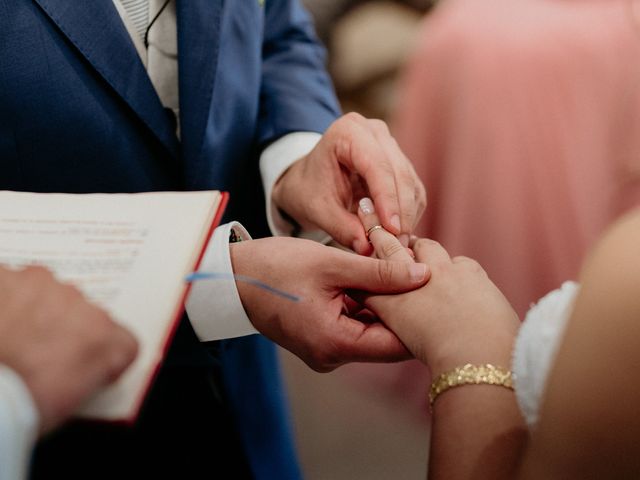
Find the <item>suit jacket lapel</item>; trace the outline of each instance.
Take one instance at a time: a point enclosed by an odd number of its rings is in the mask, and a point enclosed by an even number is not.
[[[86,59],[90,64],[124,100],[167,148],[177,157],[178,151],[178,141],[170,118],[166,114],[126,29],[111,0],[94,0],[78,2],[65,0],[34,0],[58,27],[61,31]]]
[[[223,0],[177,0],[178,46],[180,97],[181,137],[184,159],[197,160],[204,137],[204,133],[208,122],[213,92],[220,43],[219,38],[220,34]]]

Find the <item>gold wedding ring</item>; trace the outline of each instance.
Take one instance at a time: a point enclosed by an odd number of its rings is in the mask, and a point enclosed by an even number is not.
[[[384,228],[380,225],[374,225],[366,231],[366,236],[368,240],[369,238],[371,233],[376,230],[383,230]]]

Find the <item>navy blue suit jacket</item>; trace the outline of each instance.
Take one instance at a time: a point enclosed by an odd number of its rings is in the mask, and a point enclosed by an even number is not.
[[[123,24],[111,0],[0,0],[0,189],[46,192],[135,192],[165,190],[221,189],[232,193],[226,218],[241,220],[256,237],[267,233],[257,161],[259,152],[268,143],[292,131],[324,131],[339,113],[324,65],[323,51],[316,41],[309,19],[296,0],[220,0],[177,0],[181,141],[177,140],[173,115],[163,108]],[[200,368],[219,361],[225,393],[255,478],[297,478],[299,474],[288,428],[273,344],[258,336],[220,343],[216,359],[197,340],[188,324],[182,325],[166,364],[178,368]]]

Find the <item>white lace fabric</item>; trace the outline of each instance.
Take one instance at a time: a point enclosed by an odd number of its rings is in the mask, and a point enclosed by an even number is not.
[[[515,388],[517,400],[521,411],[530,429],[535,427],[539,416],[540,403],[544,393],[550,369],[554,362],[560,341],[573,308],[573,303],[580,285],[572,281],[567,281],[558,289],[551,292],[538,301],[527,313],[525,319],[517,337],[514,348],[512,370],[515,375]]]

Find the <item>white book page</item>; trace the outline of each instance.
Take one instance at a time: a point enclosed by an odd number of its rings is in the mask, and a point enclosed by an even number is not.
[[[140,350],[136,361],[116,383],[95,395],[79,412],[79,416],[109,420],[129,420],[137,413],[151,378],[162,358],[163,352],[187,287],[184,277],[194,269],[222,199],[219,191],[201,192],[170,192],[135,194],[93,194],[83,195],[0,192],[0,264],[16,267],[38,264],[50,268],[59,279],[75,284],[89,298],[107,310],[115,320],[128,328],[138,338]]]

